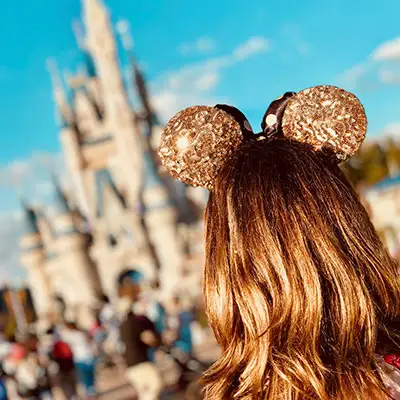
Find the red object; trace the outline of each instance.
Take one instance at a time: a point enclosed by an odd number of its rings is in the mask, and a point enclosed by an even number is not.
[[[90,336],[93,337],[94,337],[96,333],[101,327],[101,325],[97,322],[95,322],[93,326],[91,328],[89,332]]]
[[[66,343],[62,341],[57,341],[54,345],[52,353],[54,359],[63,360],[69,360],[73,358],[73,354],[71,349],[69,345]]]
[[[388,364],[397,367],[399,370],[400,368],[400,355],[394,354],[390,354],[385,356],[385,360]]]
[[[19,361],[23,359],[27,353],[26,349],[22,345],[18,344],[14,344],[12,347],[9,355],[10,359],[14,360],[15,361]]]

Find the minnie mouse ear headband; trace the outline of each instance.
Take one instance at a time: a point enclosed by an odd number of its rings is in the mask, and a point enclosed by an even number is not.
[[[297,141],[311,146],[315,151],[332,154],[335,162],[342,162],[357,152],[365,137],[367,126],[367,121],[364,108],[356,96],[342,89],[332,86],[317,86],[295,93],[289,92],[273,102],[265,113],[261,126],[263,131],[259,134],[254,134],[244,114],[234,107],[226,105],[189,107],[175,115],[168,123],[162,135],[159,154],[163,164],[172,176],[192,186],[200,186],[212,190],[216,175],[227,159],[233,153],[246,141],[268,139],[279,137]]]

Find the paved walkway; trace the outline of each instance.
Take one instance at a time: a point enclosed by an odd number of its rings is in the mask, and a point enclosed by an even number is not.
[[[127,382],[123,373],[115,368],[101,371],[101,373],[97,380],[98,389],[101,394],[98,398],[100,400],[127,400],[135,398],[135,394],[133,389]],[[196,349],[195,353],[198,358],[203,361],[211,361],[217,358],[219,350],[213,338],[211,337]],[[159,365],[166,384],[170,385],[176,382],[179,372],[174,362],[166,357],[160,357]],[[184,400],[183,393],[179,394],[163,396],[163,400]]]

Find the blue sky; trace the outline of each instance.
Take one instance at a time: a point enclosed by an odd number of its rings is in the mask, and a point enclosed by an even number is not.
[[[397,0],[337,0],[333,1],[305,0],[267,1],[263,0],[237,1],[204,0],[197,2],[178,0],[106,0],[114,23],[123,18],[129,21],[135,42],[135,50],[150,82],[155,102],[164,118],[192,102],[226,101],[241,107],[257,130],[264,111],[272,100],[284,92],[324,83],[340,85],[356,93],[367,108],[370,137],[381,135],[390,126],[390,131],[400,132],[400,39],[400,30],[398,19],[400,4]],[[71,27],[72,20],[80,17],[80,0],[20,0],[16,2],[2,2],[0,21],[2,44],[0,54],[0,163],[0,212],[15,215],[17,204],[15,195],[8,187],[10,175],[20,171],[30,196],[39,201],[49,188],[43,182],[45,171],[43,160],[53,165],[59,165],[60,146],[49,77],[45,65],[48,56],[56,58],[60,67],[73,72],[80,63],[80,55]]]

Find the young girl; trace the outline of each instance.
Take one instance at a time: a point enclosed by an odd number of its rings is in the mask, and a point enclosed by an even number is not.
[[[193,320],[193,316],[191,311],[183,309],[181,305],[181,300],[179,296],[175,294],[166,304],[165,329],[164,335],[170,338],[167,342],[170,342],[171,346],[177,349],[188,356],[192,354],[193,348],[193,344],[191,330],[191,324]]]
[[[357,195],[337,165],[355,153],[364,139],[367,125],[364,109],[355,96],[336,87],[319,86],[296,93],[288,93],[271,104],[264,117],[261,134],[254,134],[247,120],[240,111],[230,106],[192,107],[177,114],[168,124],[161,140],[160,157],[171,174],[189,184],[206,187],[211,191],[206,212],[206,259],[204,277],[204,292],[209,321],[222,350],[221,356],[204,377],[206,399],[268,399],[277,400],[334,399],[339,400],[400,398],[400,393],[397,367],[399,358],[388,353],[398,351],[395,319],[400,313],[400,284],[398,268],[379,239]]]
[[[89,334],[79,328],[75,322],[68,321],[65,326],[60,335],[62,340],[67,343],[72,351],[75,368],[79,383],[83,386],[85,393],[87,399],[95,398],[96,394],[95,375],[96,359],[94,347]]]

